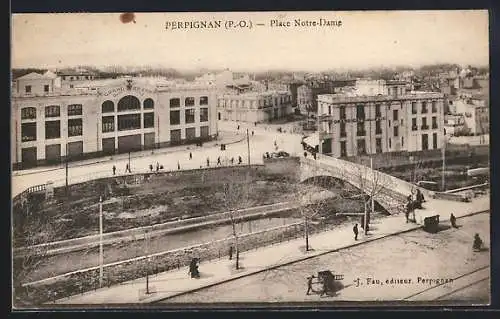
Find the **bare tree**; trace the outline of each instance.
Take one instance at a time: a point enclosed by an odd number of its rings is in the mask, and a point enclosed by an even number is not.
[[[221,201],[222,206],[229,215],[232,227],[232,235],[234,239],[235,256],[236,256],[235,268],[240,269],[239,254],[240,253],[239,246],[239,238],[236,226],[238,222],[238,218],[237,214],[239,210],[246,208],[254,204],[249,195],[250,187],[250,177],[248,169],[246,172],[246,177],[241,176],[244,171],[239,168],[233,168],[230,174],[223,177],[224,181],[222,184]]]
[[[371,215],[374,211],[374,205],[375,197],[382,195],[387,188],[391,185],[391,182],[386,175],[363,164],[357,163],[356,167],[349,172],[349,177],[359,193],[358,197],[361,199],[364,209],[363,228],[366,236],[368,230],[369,222]],[[367,208],[370,204],[370,209]]]

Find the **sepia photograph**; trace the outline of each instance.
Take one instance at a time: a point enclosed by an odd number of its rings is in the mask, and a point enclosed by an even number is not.
[[[196,307],[298,307],[482,306],[491,304],[490,255],[490,116],[489,15],[487,10],[425,10],[419,11],[356,11],[35,13],[11,14],[11,228],[12,306],[13,310],[124,307],[177,309]]]

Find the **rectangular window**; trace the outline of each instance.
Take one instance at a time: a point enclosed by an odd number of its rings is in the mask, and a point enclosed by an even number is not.
[[[382,121],[378,120],[374,123],[376,123],[376,127],[375,134],[382,134],[381,123],[381,122]]]
[[[422,104],[422,112],[420,112],[424,114],[428,112],[427,106],[427,102],[423,101]]]
[[[117,120],[118,124],[118,129],[119,131],[130,130],[140,129],[141,127],[141,118],[140,114],[127,114],[125,115],[119,115]]]
[[[389,149],[390,148],[392,148],[392,141],[390,137],[388,140]]]
[[[340,105],[339,111],[340,115],[340,119],[344,119],[345,121],[346,117],[346,108],[343,104],[341,107]]]
[[[102,131],[103,133],[116,131],[115,130],[115,121],[114,116],[104,116],[106,117],[102,117]]]
[[[44,85],[44,92],[49,92],[49,85]]]
[[[61,134],[60,133],[60,121],[46,121],[45,124],[45,139],[53,139],[60,138]]]
[[[417,104],[416,102],[412,102],[411,105],[412,110],[412,114],[417,114]]]
[[[417,120],[416,118],[412,118],[412,131],[416,131],[418,129],[417,124]]]
[[[394,137],[398,137],[399,135],[399,128],[398,126],[394,126],[393,129]]]
[[[68,105],[68,111],[67,109],[68,116],[73,116],[82,115],[82,105],[80,104],[71,104],[73,105]]]
[[[208,137],[209,135],[209,126],[201,126],[200,129],[200,136],[203,137]]]
[[[31,119],[36,119],[36,108],[32,107],[29,107],[21,109],[21,118],[22,120]]]
[[[25,93],[31,93],[31,87],[32,89],[31,85],[26,85],[25,88]]]
[[[68,135],[69,137],[76,136],[82,136],[83,127],[81,118],[77,118],[79,119],[69,119],[68,122]]]
[[[357,140],[357,154],[360,155],[365,155],[366,153],[366,143],[365,139],[361,139]]]
[[[330,104],[328,107],[328,115],[331,115],[332,113],[332,109]]]
[[[173,98],[171,99],[170,100],[170,108],[175,108],[180,107],[180,99],[178,98]]]
[[[432,129],[437,129],[438,127],[437,121],[437,117],[433,116],[432,119]]]
[[[195,109],[189,109],[185,110],[185,123],[194,123],[195,121]]]
[[[36,139],[37,130],[36,129],[36,123],[23,123],[21,126],[21,130],[22,142],[35,141]]]
[[[357,111],[356,114],[356,119],[360,120],[364,120],[365,118],[365,110],[364,105],[358,105],[356,111]]]
[[[185,106],[193,106],[195,105],[195,101],[194,97],[187,97],[185,100]]]
[[[365,123],[363,122],[357,122],[357,136],[365,136],[366,134],[365,127]]]
[[[180,124],[180,111],[170,111],[170,124],[172,125],[176,125]]]
[[[428,140],[428,135],[426,134],[422,134],[422,150],[427,150],[429,149]]]
[[[426,116],[425,118],[424,116],[422,119],[422,124],[421,129],[424,130],[428,129],[427,120]]]
[[[346,126],[345,122],[341,122],[340,125],[340,136],[342,137],[346,137]]]
[[[208,120],[208,108],[200,108],[200,122],[207,122]]]
[[[376,153],[382,153],[382,139],[380,138],[376,138]]]
[[[376,104],[375,107],[375,117],[378,118],[382,117],[381,112],[381,106],[380,104]]]
[[[341,157],[346,157],[347,155],[346,145],[346,141],[342,141],[340,142],[341,150]]]
[[[397,122],[398,120],[398,110],[393,110],[393,118],[394,122]]]
[[[437,113],[437,103],[436,101],[432,101],[432,107],[431,105],[432,109],[432,113]]]
[[[433,149],[437,149],[437,133],[433,133]]]
[[[50,106],[46,106],[45,109],[45,117],[59,117],[60,115],[60,107],[56,105],[52,105]]]
[[[402,136],[401,139],[401,146],[404,147],[404,136]]]
[[[208,98],[207,96],[204,96],[200,97],[200,103],[198,104],[203,105],[208,105]]]
[[[152,112],[148,113],[144,113],[143,123],[143,127],[146,128],[150,128],[154,127],[154,113]]]

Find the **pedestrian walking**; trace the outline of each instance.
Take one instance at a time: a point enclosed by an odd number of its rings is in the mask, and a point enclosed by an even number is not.
[[[254,122],[254,126],[256,127],[257,126],[257,122]]]
[[[316,152],[313,152],[313,157],[315,161],[317,159],[317,155]]]
[[[189,159],[192,160],[192,153],[190,151],[189,155]]]
[[[179,161],[177,164],[178,170],[180,170],[181,169]]]
[[[452,212],[450,218],[451,226],[454,228],[458,228],[458,226],[456,224],[456,218]]]
[[[237,128],[238,132],[240,128],[240,125],[238,125]]]
[[[153,170],[153,166],[154,165],[150,164],[149,165],[150,172],[154,171]]]
[[[242,162],[242,157],[240,156],[238,156],[238,164],[241,164]]]
[[[231,165],[234,165],[234,157],[232,157],[230,161],[231,161]]]
[[[158,172],[160,167],[159,162],[157,162],[156,165],[156,172]]]
[[[116,167],[114,164],[112,168],[113,173],[113,177],[116,173]]]
[[[217,160],[217,165],[221,165],[221,160],[220,155]]]
[[[315,277],[314,275],[309,276],[311,277],[307,277],[307,290],[306,295],[309,295],[310,292],[313,291],[312,286],[312,282]]]
[[[126,164],[125,172],[128,173],[126,172],[131,173],[130,167],[129,164]]]
[[[354,238],[356,241],[358,237],[358,224],[355,224],[353,228]]]
[[[307,158],[307,152],[304,152],[304,158]]]
[[[207,165],[208,168],[210,165],[210,161],[208,157],[207,157],[206,161]]]
[[[233,246],[230,246],[229,249],[229,260],[232,260],[233,250]]]
[[[480,251],[483,245],[483,242],[479,236],[479,235],[477,232],[474,237],[473,248],[474,251]]]

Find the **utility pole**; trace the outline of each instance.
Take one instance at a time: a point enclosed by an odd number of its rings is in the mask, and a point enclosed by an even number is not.
[[[445,171],[446,161],[445,157],[446,147],[446,136],[443,136],[442,155],[442,180],[441,191],[445,192]]]
[[[70,196],[69,195],[68,182],[68,167],[69,155],[69,151],[68,149],[69,143],[66,143],[66,150],[65,167],[65,187],[66,197]]]
[[[247,147],[248,161],[248,165],[250,168],[250,149],[249,136],[249,132],[248,127],[246,131],[247,133]]]
[[[231,211],[230,212],[230,217],[232,225],[233,235],[235,239],[236,260],[236,269],[239,269],[239,251],[238,242],[238,238],[236,230],[235,222],[233,214],[235,212]]]
[[[102,202],[102,196],[100,196],[99,201],[99,232],[100,236],[99,245],[99,263],[100,267],[99,268],[99,287],[102,288],[103,278],[103,223]]]
[[[145,238],[146,242],[146,254],[148,258],[147,257],[146,270],[146,294],[148,294],[150,293],[149,288],[149,265],[150,267],[149,253],[150,247],[149,249],[150,241],[149,243],[150,233],[148,236],[148,230],[146,230]]]
[[[370,166],[372,177],[372,186],[371,197],[371,215],[375,214],[374,213],[374,202],[375,184],[375,173],[373,170],[373,157],[371,157],[370,160]]]

